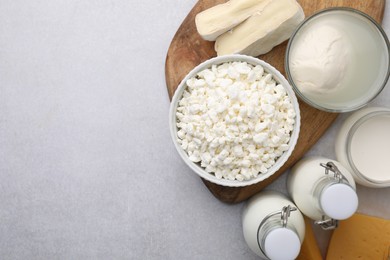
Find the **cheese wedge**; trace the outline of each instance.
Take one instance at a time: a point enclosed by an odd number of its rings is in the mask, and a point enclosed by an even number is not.
[[[218,37],[215,44],[215,49],[218,56],[228,54],[244,54],[253,56],[257,56],[268,52],[275,46],[281,43],[289,38],[298,25],[304,18],[304,13],[300,5],[294,0],[273,0],[268,2],[262,11],[254,14],[246,20],[229,31]]]
[[[309,220],[306,216],[305,218],[305,237],[302,244],[300,252],[296,260],[323,260],[322,256],[315,237],[312,227],[311,220]]]
[[[376,259],[380,260],[385,259],[390,259],[390,220],[387,220],[375,217],[368,216],[360,214],[355,214],[349,219],[341,221],[338,228],[333,233],[330,242],[326,259],[330,260],[343,259]]]
[[[253,14],[257,12],[261,12],[264,8],[266,4],[272,0],[231,0],[223,4],[217,5],[208,9],[197,14],[195,18],[195,22],[197,30],[203,39],[210,41],[215,41],[218,36],[225,32],[231,29],[245,20]]]

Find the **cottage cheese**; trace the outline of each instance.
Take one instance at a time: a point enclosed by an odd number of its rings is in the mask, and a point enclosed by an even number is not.
[[[271,74],[266,73],[261,65],[254,66],[245,62],[231,62],[218,65],[214,65],[210,68],[202,71],[186,82],[187,86],[178,105],[176,113],[178,130],[177,134],[178,142],[187,153],[190,160],[201,165],[207,172],[212,173],[218,178],[243,181],[256,177],[260,173],[265,173],[274,165],[276,161],[289,147],[290,135],[294,127],[296,115],[291,100],[283,86],[277,83]]]

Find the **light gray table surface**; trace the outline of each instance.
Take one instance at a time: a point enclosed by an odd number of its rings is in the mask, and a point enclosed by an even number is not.
[[[48,0],[0,0],[0,259],[257,259],[244,242],[241,226],[241,214],[244,203],[230,205],[222,203],[211,194],[201,181],[180,159],[172,143],[168,128],[168,115],[169,103],[164,74],[165,56],[171,40],[182,21],[196,1],[162,0],[136,1],[110,0]],[[390,189],[371,189],[358,186],[358,194],[360,199],[359,212],[386,218],[390,218]],[[346,115],[341,115],[336,122],[308,154],[334,158],[334,137]],[[390,90],[388,86],[371,105],[390,106]],[[285,192],[286,173],[268,188]],[[326,248],[328,233],[316,230],[323,252]],[[386,32],[390,33],[390,14],[387,8],[383,24]]]

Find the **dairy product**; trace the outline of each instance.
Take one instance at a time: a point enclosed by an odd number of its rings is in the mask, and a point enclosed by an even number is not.
[[[390,177],[388,165],[388,158],[390,143],[390,109],[382,107],[371,107],[359,110],[352,114],[345,120],[338,133],[335,146],[337,159],[350,170],[356,182],[362,185],[372,187],[390,187]]]
[[[334,8],[322,11],[308,18],[299,28],[291,38],[288,46],[286,60],[286,71],[289,79],[299,96],[307,103],[317,108],[328,111],[336,112],[340,111],[345,112],[355,110],[363,106],[373,99],[382,89],[388,78],[387,72],[389,63],[388,45],[387,38],[382,29],[363,13],[345,8]]]
[[[300,160],[292,169],[288,176],[287,185],[288,191],[294,202],[302,212],[304,214],[326,229],[333,225],[337,225],[336,221],[332,221],[332,219],[337,220],[346,219],[356,212],[358,204],[358,200],[355,189],[356,189],[355,183],[351,173],[336,161],[321,157],[307,157]],[[326,224],[321,223],[325,220],[329,220]]]
[[[320,23],[312,26],[311,30],[304,34],[296,44],[295,51],[291,53],[291,59],[290,66],[291,72],[294,76],[294,81],[299,87],[300,91],[304,94],[308,94],[321,96],[325,93],[340,91],[340,88],[346,87],[342,83],[345,78],[346,71],[350,62],[350,55],[349,51],[351,48],[350,43],[347,38],[343,35],[341,31],[324,23]]]
[[[294,259],[298,256],[302,242],[305,235],[305,225],[303,217],[300,211],[296,209],[294,203],[281,193],[273,191],[263,191],[252,197],[245,206],[242,217],[243,233],[246,242],[251,250],[263,259],[280,259],[285,260],[290,259]]]
[[[326,258],[327,260],[342,259],[379,259],[388,260],[390,256],[390,220],[361,214],[356,214],[349,219],[342,222],[337,230],[334,231],[331,238]]]
[[[248,180],[255,177],[260,173],[266,173],[283,153],[289,149],[289,142],[295,123],[296,114],[289,96],[284,87],[274,80],[273,75],[264,70],[260,65],[254,66],[245,62],[228,62],[205,69],[200,72],[195,76],[186,81],[187,87],[179,101],[176,113],[177,138],[178,142],[191,161],[198,163],[209,173],[214,173],[217,178],[223,178],[231,180]]]
[[[359,128],[355,132],[352,137],[350,146],[351,156],[357,169],[361,172],[368,173],[370,178],[379,182],[390,181],[390,176],[388,163],[390,144],[390,113],[378,115],[361,124]]]
[[[198,32],[203,39],[210,41],[215,41],[216,38],[223,33],[231,29],[245,20],[253,14],[257,12],[262,12],[263,9],[267,2],[272,0],[231,0],[227,2],[213,7],[212,7],[201,12],[196,15],[195,20],[196,27]]]
[[[257,56],[268,52],[275,46],[288,39],[298,25],[304,18],[304,14],[300,5],[294,0],[272,0],[267,3],[263,10],[263,11],[255,13],[243,22],[232,29],[218,37],[215,43],[215,49],[218,55],[233,54],[239,53],[253,56]]]
[[[321,253],[314,234],[311,223],[312,221],[306,217],[304,218],[305,224],[305,238],[301,246],[301,249],[299,254],[296,260],[323,260]]]

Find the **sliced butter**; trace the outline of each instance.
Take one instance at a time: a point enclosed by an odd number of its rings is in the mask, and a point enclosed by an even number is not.
[[[218,37],[215,44],[215,49],[218,56],[228,54],[237,54],[235,53],[257,56],[269,52],[273,47],[288,39],[298,25],[304,18],[304,13],[300,5],[294,0],[273,0],[268,2],[262,11],[254,14],[231,30]]]
[[[262,11],[264,7],[270,0],[231,0],[223,4],[217,5],[208,9],[197,14],[195,18],[195,22],[197,30],[203,39],[210,41],[214,41],[220,35],[226,32],[242,22],[255,13]]]

